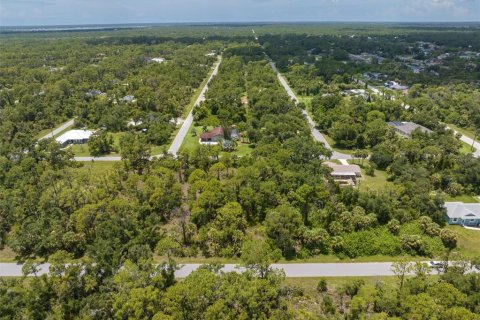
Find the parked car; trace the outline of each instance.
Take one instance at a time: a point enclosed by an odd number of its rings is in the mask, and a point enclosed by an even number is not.
[[[434,268],[437,269],[442,268],[444,267],[444,263],[439,261],[430,261],[429,260],[428,265],[430,268]]]

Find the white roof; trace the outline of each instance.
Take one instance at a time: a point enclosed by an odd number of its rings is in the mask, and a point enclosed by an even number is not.
[[[78,140],[89,139],[93,132],[89,130],[70,130],[55,139],[58,143],[62,144],[70,140]]]
[[[447,214],[449,218],[466,218],[470,219],[475,218],[480,218],[480,203],[474,203],[452,202],[445,202],[445,207],[447,210]]]
[[[161,63],[165,61],[165,59],[160,57],[155,57],[157,58],[153,58],[150,60],[158,63]]]

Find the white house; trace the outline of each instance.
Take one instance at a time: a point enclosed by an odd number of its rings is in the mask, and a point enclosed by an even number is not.
[[[456,224],[464,226],[480,226],[480,203],[474,203],[452,202],[445,202],[445,207],[447,210],[446,219],[449,224]]]
[[[92,131],[88,130],[71,130],[64,133],[60,136],[55,139],[62,147],[64,147],[70,144],[82,144],[87,142],[90,137],[93,133]]]

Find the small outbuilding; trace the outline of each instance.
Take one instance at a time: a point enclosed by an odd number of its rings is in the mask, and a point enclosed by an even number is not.
[[[62,147],[65,147],[70,144],[82,144],[87,143],[89,139],[93,132],[89,130],[71,130],[64,133],[60,136],[55,139]]]
[[[465,226],[478,227],[480,226],[480,203],[474,203],[452,202],[446,202],[445,205],[446,210],[447,210],[445,218],[448,224]]]

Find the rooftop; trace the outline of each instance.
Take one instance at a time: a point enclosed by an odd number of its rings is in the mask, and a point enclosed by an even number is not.
[[[425,133],[429,133],[433,132],[429,129],[425,127],[415,123],[411,122],[404,122],[394,121],[392,122],[388,122],[387,124],[393,127],[398,131],[406,135],[410,136],[413,131],[417,129],[421,129],[420,130]]]
[[[223,136],[224,135],[224,131],[223,127],[217,127],[211,130],[212,131],[206,132],[201,134],[200,137],[203,140],[207,140],[219,135]]]
[[[447,210],[447,214],[449,218],[463,218],[467,216],[471,219],[475,217],[480,218],[480,203],[473,203],[453,202],[445,202],[445,207]]]
[[[340,165],[330,162],[325,162],[326,165],[333,169],[332,173],[330,174],[335,175],[357,175],[361,174],[361,170],[359,166],[357,165]]]
[[[64,133],[60,136],[55,139],[58,143],[62,144],[70,140],[80,140],[89,139],[93,132],[89,130],[71,130]]]

